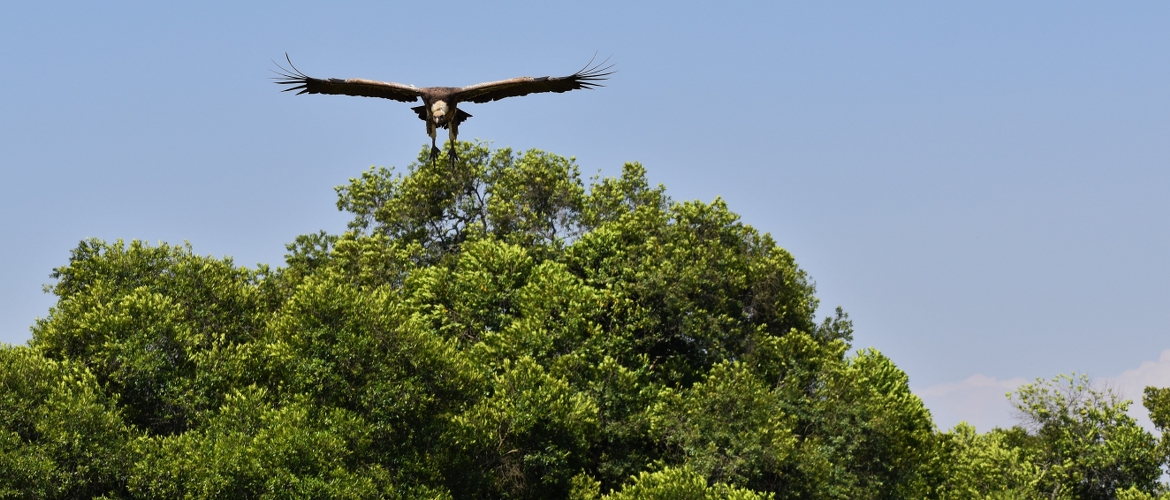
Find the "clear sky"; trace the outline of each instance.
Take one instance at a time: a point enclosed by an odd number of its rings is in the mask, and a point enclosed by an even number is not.
[[[616,174],[624,161],[641,161],[676,200],[724,198],[748,223],[772,234],[816,280],[825,313],[840,304],[855,318],[857,347],[873,346],[895,359],[946,427],[979,404],[971,390],[1001,394],[1020,381],[1075,371],[1118,381],[1147,363],[1144,380],[1169,385],[1170,311],[1170,4],[1149,2],[688,3],[582,2],[289,2],[265,3],[0,2],[0,342],[25,342],[30,324],[53,304],[40,288],[83,237],[192,243],[196,253],[233,256],[239,264],[281,263],[285,243],[302,233],[345,228],[332,188],[372,165],[404,167],[426,141],[423,125],[402,102],[279,93],[269,71],[285,52],[310,76],[371,78],[420,85],[462,85],[523,75],[569,74],[599,52],[620,70],[603,90],[522,97],[467,108],[475,117],[461,127],[461,137],[576,157],[583,173]]]

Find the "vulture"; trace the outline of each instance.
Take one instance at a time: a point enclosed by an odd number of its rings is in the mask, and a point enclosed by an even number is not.
[[[458,108],[460,103],[485,103],[510,97],[547,92],[563,93],[571,90],[586,89],[602,86],[599,82],[613,74],[612,65],[606,65],[607,60],[595,65],[592,60],[582,69],[570,75],[561,77],[523,77],[489,82],[463,87],[418,87],[396,83],[362,79],[320,79],[307,76],[295,67],[286,53],[286,59],[291,69],[287,69],[279,64],[275,83],[287,86],[284,92],[297,90],[297,94],[328,94],[384,98],[404,102],[417,102],[420,98],[423,105],[411,108],[425,124],[427,132],[432,141],[431,158],[432,162],[438,157],[440,150],[436,145],[437,128],[449,129],[449,156],[452,162],[457,160],[455,145],[459,124],[473,116]]]

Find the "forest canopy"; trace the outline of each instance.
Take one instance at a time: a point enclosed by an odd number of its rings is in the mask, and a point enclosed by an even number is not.
[[[723,202],[674,202],[637,162],[625,164],[619,177],[582,180],[574,160],[536,150],[521,153],[460,141],[458,161],[429,161],[427,147],[404,172],[373,167],[337,189],[338,208],[354,215],[344,234],[305,234],[289,244],[284,266],[239,267],[230,259],[198,255],[190,246],[84,240],[52,275],[56,306],[34,324],[30,345],[0,347],[0,498],[508,498],[639,499],[1156,498],[1169,446],[1125,414],[1129,403],[1075,375],[1026,385],[1012,396],[1022,424],[980,434],[966,424],[940,431],[896,364],[875,349],[853,349],[851,321],[841,309],[820,320],[813,282],[772,238],[743,223]],[[1149,387],[1144,400],[1161,432],[1170,424],[1170,391]]]

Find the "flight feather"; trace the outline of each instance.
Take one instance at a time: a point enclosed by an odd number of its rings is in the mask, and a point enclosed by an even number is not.
[[[283,91],[291,91],[298,90],[297,94],[329,94],[385,98],[403,102],[416,102],[423,94],[423,90],[412,86],[395,83],[363,79],[339,79],[335,78],[321,79],[310,77],[301,72],[288,60],[291,69],[281,68],[275,83],[290,86]]]
[[[572,90],[585,89],[601,86],[600,81],[606,80],[608,76],[612,74],[612,65],[606,66],[604,61],[596,65],[589,65],[571,75],[562,77],[522,77],[478,84],[461,88],[453,94],[454,98],[462,102],[484,103],[505,98],[545,92],[562,93]]]

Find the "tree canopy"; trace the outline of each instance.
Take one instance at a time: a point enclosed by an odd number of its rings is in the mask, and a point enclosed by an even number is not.
[[[1127,403],[1071,377],[1024,387],[1015,396],[1028,426],[979,434],[966,425],[941,433],[895,363],[874,349],[852,350],[852,323],[841,309],[819,321],[813,283],[788,251],[738,218],[719,198],[710,203],[672,201],[661,186],[650,186],[641,164],[625,164],[620,177],[583,181],[573,160],[537,150],[520,153],[461,141],[458,161],[429,161],[427,148],[405,172],[374,167],[338,188],[338,208],[354,214],[346,233],[304,235],[289,244],[284,266],[249,268],[195,253],[190,246],[84,240],[53,274],[57,304],[35,324],[29,346],[0,348],[0,471],[0,498],[681,498],[726,499],[1071,498],[1157,495],[1166,446],[1124,415]],[[1170,396],[1151,388],[1145,400],[1160,427],[1169,421]]]

